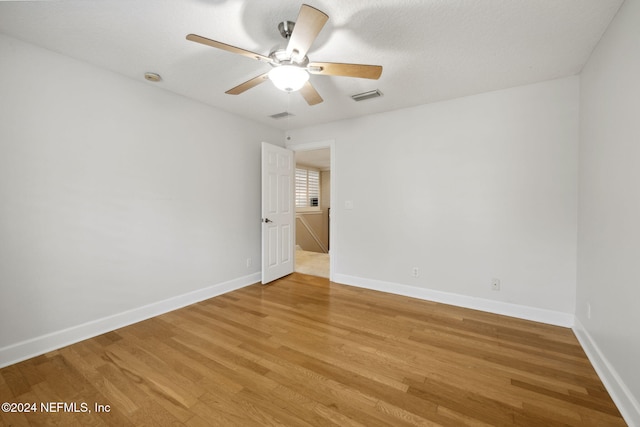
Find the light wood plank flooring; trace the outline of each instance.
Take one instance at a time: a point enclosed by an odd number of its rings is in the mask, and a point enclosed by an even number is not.
[[[0,370],[0,402],[76,402],[80,411],[84,402],[92,412],[69,412],[20,414],[0,412],[0,424],[10,426],[43,425],[86,426],[155,426],[176,425],[199,426],[231,425],[340,426],[489,426],[515,425],[542,426],[620,426],[625,424],[571,330],[517,319],[330,283],[325,279],[296,273],[265,287],[258,284],[99,336]],[[110,412],[95,413],[95,404],[110,405]]]

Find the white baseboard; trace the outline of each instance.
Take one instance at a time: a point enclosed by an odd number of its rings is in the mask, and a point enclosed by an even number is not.
[[[442,303],[524,319],[565,327],[572,327],[574,323],[574,315],[567,313],[514,304],[474,297],[422,288],[406,285],[340,274],[334,274],[333,282],[364,288]]]
[[[260,272],[249,275],[200,289],[157,302],[75,326],[0,348],[0,368],[31,358],[116,329],[126,326],[214,297],[261,281]]]
[[[576,317],[573,330],[577,338],[588,357],[590,361],[625,420],[630,427],[640,427],[640,404],[633,395],[617,372],[604,355],[596,343],[581,323]]]

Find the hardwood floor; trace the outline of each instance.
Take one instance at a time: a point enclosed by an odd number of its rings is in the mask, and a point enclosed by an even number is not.
[[[590,364],[571,330],[492,314],[330,283],[325,279],[295,273],[268,286],[257,284],[100,336],[0,370],[0,402],[36,403],[38,413],[0,413],[0,423],[9,426],[35,425],[94,426],[235,425],[338,426],[402,426],[406,425],[485,426],[517,425],[526,426],[617,426],[626,425]],[[109,412],[96,412],[95,404],[109,405]],[[57,408],[59,412],[43,413],[41,406]],[[76,403],[75,408],[58,406],[55,402]]]

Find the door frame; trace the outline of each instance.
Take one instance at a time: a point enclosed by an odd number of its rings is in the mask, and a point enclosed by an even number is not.
[[[337,182],[336,178],[335,145],[335,139],[325,140],[313,142],[296,144],[286,144],[286,148],[295,152],[302,151],[308,151],[329,148],[330,152],[330,170],[331,174],[330,191],[330,204],[331,208],[329,226],[329,262],[330,266],[329,279],[333,282],[335,274],[335,267],[338,251],[338,246],[336,243],[336,234],[339,223],[338,218],[338,211],[336,201],[336,194]]]

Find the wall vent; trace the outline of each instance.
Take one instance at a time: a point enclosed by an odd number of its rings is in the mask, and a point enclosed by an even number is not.
[[[375,90],[353,95],[351,96],[353,100],[358,101],[356,102],[361,101],[382,96],[382,93],[377,89]]]
[[[279,119],[291,116],[293,116],[295,115],[288,112],[284,111],[286,112],[283,112],[275,114],[268,116],[274,119]]]

